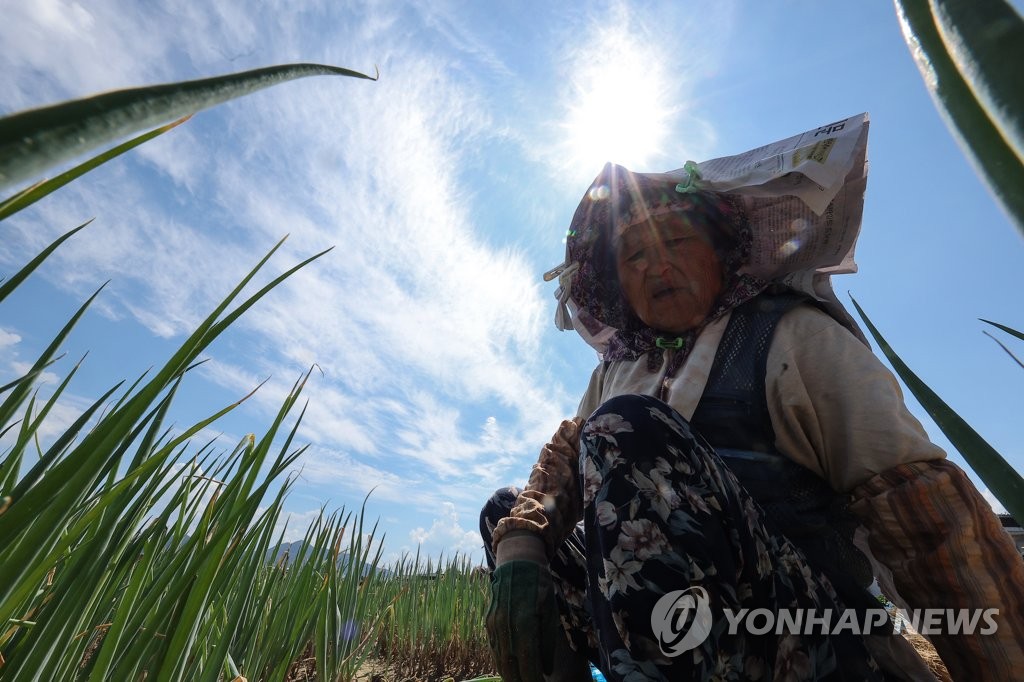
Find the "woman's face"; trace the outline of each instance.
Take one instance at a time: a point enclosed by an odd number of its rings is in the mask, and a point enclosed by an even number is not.
[[[722,264],[709,242],[676,214],[665,214],[627,228],[617,240],[616,249],[618,276],[626,299],[634,312],[646,325],[660,331],[682,333],[700,324],[710,312],[723,286]]]

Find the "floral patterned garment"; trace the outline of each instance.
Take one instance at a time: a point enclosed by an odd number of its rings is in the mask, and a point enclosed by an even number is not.
[[[574,648],[585,652],[611,681],[684,680],[843,681],[884,679],[859,636],[847,631],[837,635],[749,634],[741,626],[731,635],[724,609],[811,609],[838,613],[844,608],[827,578],[812,571],[801,554],[786,538],[769,533],[761,510],[713,450],[672,408],[652,397],[629,395],[610,399],[589,418],[582,431],[580,465],[584,513],[583,532],[576,531],[558,550],[551,563],[562,623]],[[672,657],[663,655],[650,619],[660,597],[672,591],[698,586],[706,590],[711,608],[711,626],[707,638],[694,648]],[[490,530],[516,501],[513,489],[495,495],[482,514],[481,531],[489,549]]]

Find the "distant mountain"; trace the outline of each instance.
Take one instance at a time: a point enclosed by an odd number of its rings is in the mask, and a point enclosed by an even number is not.
[[[267,552],[267,557],[268,563],[277,564],[287,553],[288,563],[293,563],[298,557],[304,545],[304,541],[297,541],[289,543],[282,543],[278,548],[270,548]],[[339,554],[338,561],[338,566],[343,569],[349,565],[349,551],[344,551]],[[389,570],[383,567],[377,566],[377,573],[386,576],[390,574]],[[366,576],[371,570],[370,566],[364,565],[361,572],[361,576]]]

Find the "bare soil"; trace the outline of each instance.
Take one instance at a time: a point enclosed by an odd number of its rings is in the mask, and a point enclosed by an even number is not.
[[[942,682],[954,682],[934,647],[925,637],[915,632],[907,631],[902,634],[914,647],[918,653],[926,663],[933,674]]]
[[[437,679],[401,678],[396,677],[392,666],[380,659],[370,657],[361,667],[355,678],[356,682],[437,682]],[[940,682],[954,682],[934,647],[924,636],[909,630],[902,634],[913,646]],[[297,660],[289,671],[286,682],[313,682],[317,680],[315,659],[311,647]],[[481,673],[474,676],[483,676],[488,673]]]

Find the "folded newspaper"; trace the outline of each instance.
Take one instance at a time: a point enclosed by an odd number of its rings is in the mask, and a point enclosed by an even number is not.
[[[857,272],[853,251],[860,231],[867,174],[866,148],[869,122],[866,112],[733,156],[717,158],[664,173],[643,173],[649,177],[724,193],[737,198],[745,208],[752,230],[751,256],[743,271],[770,281],[777,281],[814,297],[866,343],[862,332],[832,291],[830,275]],[[562,302],[555,320],[560,329],[576,328],[587,342],[601,353],[614,330],[594,328],[593,321],[567,297],[573,264],[564,263],[556,296]]]

